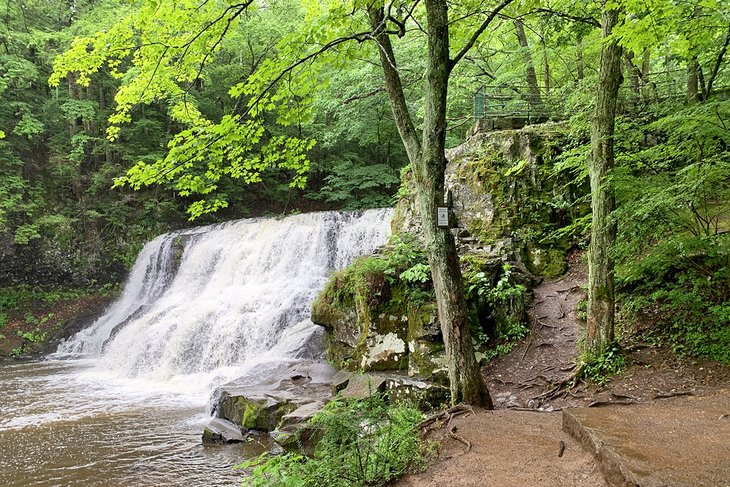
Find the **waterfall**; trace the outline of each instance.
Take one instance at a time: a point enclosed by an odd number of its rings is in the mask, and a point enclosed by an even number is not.
[[[328,212],[304,214],[278,219],[249,219],[164,234],[149,242],[138,256],[121,296],[100,318],[59,347],[58,355],[93,357],[106,368],[129,377],[150,376],[160,380],[176,375],[202,373],[258,361],[296,358],[310,336],[320,331],[308,318],[312,301],[323,287],[330,273],[347,265],[356,257],[371,252],[387,240],[392,209],[381,209],[358,212]]]

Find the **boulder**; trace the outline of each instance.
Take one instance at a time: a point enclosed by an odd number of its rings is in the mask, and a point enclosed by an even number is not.
[[[331,380],[336,370],[326,363],[310,360],[301,361],[266,363],[258,364],[245,375],[218,388],[215,394],[213,413],[216,418],[234,425],[244,434],[251,430],[271,432],[282,426],[291,426],[307,420],[331,398]],[[212,431],[204,437],[204,442],[207,438],[216,439],[215,430],[208,428]]]
[[[202,439],[203,443],[213,443],[220,444],[238,442],[243,442],[245,440],[240,427],[228,421],[218,418],[214,418],[204,429]]]
[[[407,402],[425,410],[432,409],[449,402],[449,388],[441,384],[432,382],[425,379],[411,377],[403,374],[391,372],[389,373],[368,373],[358,374],[350,373],[345,381],[346,374],[340,376],[342,380],[339,385],[341,389],[340,396],[346,399],[362,400],[376,394],[387,392],[390,402]]]

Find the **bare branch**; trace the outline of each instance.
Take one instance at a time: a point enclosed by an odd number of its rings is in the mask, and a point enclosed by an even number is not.
[[[532,13],[548,14],[554,16],[575,22],[587,24],[597,28],[601,27],[600,21],[592,17],[588,17],[576,16],[563,12],[557,11],[547,8],[539,8],[527,13],[522,16],[526,16]]]
[[[368,92],[359,94],[358,95],[354,95],[344,100],[343,100],[342,104],[345,105],[355,101],[360,100],[371,97],[380,93],[386,92],[384,87],[379,87]]]
[[[722,64],[725,55],[727,51],[730,44],[730,24],[728,27],[728,31],[726,35],[724,43],[718,54],[713,70],[707,84],[707,97],[711,96],[714,82]]]
[[[477,30],[473,33],[471,37],[453,59],[449,61],[449,70],[452,70],[455,65],[466,55],[486,29],[502,10],[515,0],[503,0],[487,17]]]

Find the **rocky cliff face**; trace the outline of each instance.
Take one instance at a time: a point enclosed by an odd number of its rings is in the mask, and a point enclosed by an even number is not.
[[[127,272],[123,264],[106,253],[73,247],[63,248],[54,242],[43,239],[35,239],[26,244],[15,244],[11,234],[4,233],[0,235],[0,282],[4,285],[63,286],[81,287],[88,286],[92,283],[99,284],[122,282]]]
[[[548,238],[552,232],[569,224],[581,210],[571,209],[572,204],[588,191],[587,187],[576,187],[570,183],[570,177],[556,166],[556,158],[570,142],[564,125],[551,123],[518,129],[475,134],[462,145],[447,151],[446,187],[451,192],[453,214],[457,222],[457,235],[462,254],[474,252],[523,264],[529,272],[541,277],[555,277],[565,272],[565,253],[568,244],[557,238]],[[418,232],[420,224],[415,209],[415,191],[406,189],[398,203],[393,221],[393,232],[407,231]],[[411,185],[407,179],[406,188]]]
[[[474,331],[487,355],[500,336],[510,333],[524,320],[530,285],[537,278],[558,276],[565,271],[568,243],[553,235],[554,231],[569,224],[575,218],[573,202],[588,189],[574,187],[555,164],[556,157],[570,141],[562,125],[546,124],[522,129],[477,134],[458,147],[448,151],[447,185],[452,197],[452,214],[458,225],[452,230],[457,235]],[[428,274],[424,277],[425,258],[418,237],[408,240],[408,248],[403,248],[403,235],[419,235],[421,223],[415,210],[415,191],[407,173],[392,224],[395,239],[377,255],[362,259],[332,278],[313,306],[312,320],[326,328],[327,358],[337,366],[358,370],[401,370],[417,376],[444,377],[443,344]]]

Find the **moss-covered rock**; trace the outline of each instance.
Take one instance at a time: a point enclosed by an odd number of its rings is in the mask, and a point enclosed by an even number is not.
[[[223,397],[220,403],[220,417],[240,426],[243,430],[273,431],[285,415],[297,408],[292,402],[282,398],[277,399],[270,397],[260,397],[239,395]]]
[[[446,186],[451,192],[454,216],[457,222],[456,234],[470,301],[470,314],[476,336],[491,338],[509,334],[524,321],[534,275],[553,279],[565,272],[568,243],[552,234],[569,223],[588,210],[574,204],[586,189],[572,186],[569,178],[555,168],[556,157],[570,140],[564,125],[545,124],[521,129],[477,134],[460,146],[447,152]],[[326,328],[327,358],[338,367],[364,371],[401,370],[413,375],[445,377],[444,349],[430,282],[418,280],[414,271],[420,254],[399,248],[403,241],[411,245],[418,245],[421,225],[416,209],[416,193],[410,173],[405,170],[392,227],[395,236],[409,234],[417,237],[395,241],[378,255],[361,259],[332,278],[313,306],[312,320]]]
[[[525,250],[525,256],[523,260],[530,271],[535,274],[550,279],[554,279],[563,275],[567,270],[567,250],[559,248],[540,248],[529,244]]]
[[[331,397],[330,383],[336,371],[327,364],[311,361],[302,361],[294,363],[260,364],[245,375],[220,387],[217,392],[218,396],[215,402],[215,417],[237,426],[245,433],[250,430],[270,432],[280,427],[291,426],[300,421],[304,421],[320,409]],[[207,435],[213,439],[214,428]]]
[[[571,176],[556,169],[556,158],[571,141],[565,125],[548,123],[517,130],[506,130],[475,134],[463,144],[447,152],[446,187],[451,193],[454,214],[458,224],[457,236],[462,252],[478,252],[516,262],[537,276],[553,278],[564,272],[565,252],[568,246],[567,239],[551,235],[554,231],[567,226],[576,218],[588,213],[588,205],[575,203],[588,191],[588,187],[577,187],[571,181]],[[393,232],[407,231],[418,233],[420,229],[413,192],[405,189],[400,192],[406,196],[399,200],[393,222]],[[407,178],[403,184],[412,186],[413,182]]]

